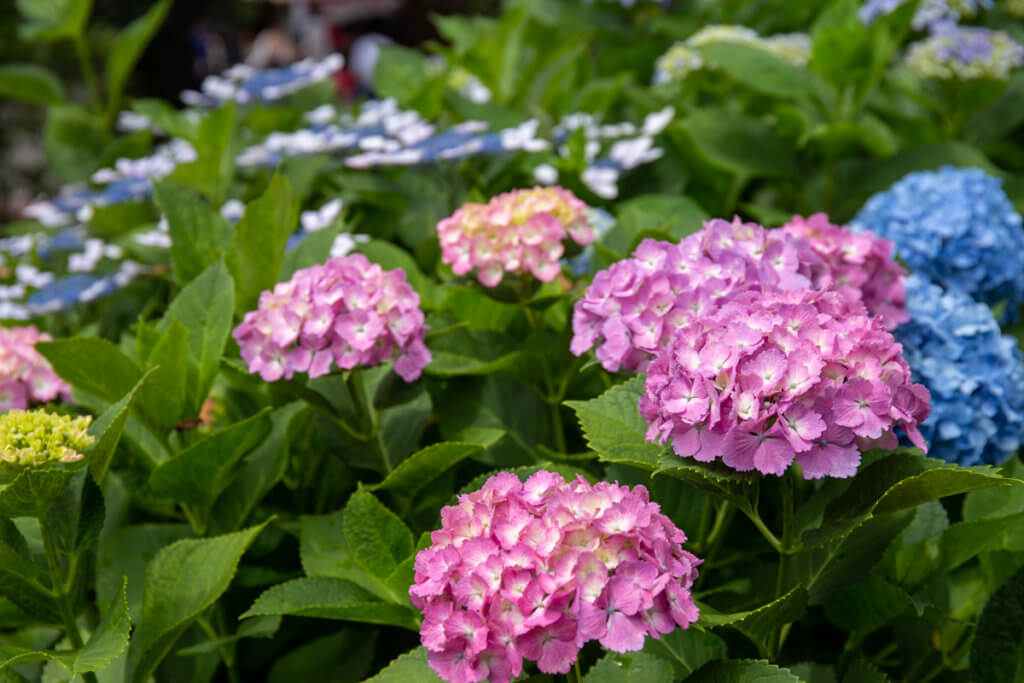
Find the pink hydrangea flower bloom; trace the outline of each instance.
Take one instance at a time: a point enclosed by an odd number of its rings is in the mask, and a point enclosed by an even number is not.
[[[806,218],[795,216],[781,228],[786,233],[806,240],[814,251],[829,263],[828,282],[821,282],[818,287],[832,287],[853,298],[860,298],[869,312],[881,318],[886,328],[892,330],[910,319],[906,308],[905,269],[893,259],[893,243],[866,230],[856,233],[844,227],[832,224],[825,213],[819,213]]]
[[[67,402],[71,402],[71,388],[57,375],[44,357],[35,350],[35,342],[52,340],[51,335],[39,331],[33,326],[6,328],[0,326],[0,411],[13,410],[25,410],[33,403],[45,403],[60,398]]]
[[[735,470],[780,475],[796,461],[806,479],[852,476],[856,471],[862,450],[875,447],[892,448],[898,443],[893,430],[899,426],[919,448],[927,449],[917,427],[929,414],[927,389],[910,381],[910,371],[901,349],[878,317],[869,318],[861,303],[833,290],[751,288],[735,290],[714,309],[698,314],[687,313],[683,321],[686,332],[670,342],[649,366],[639,410],[649,424],[647,441],[671,442],[676,454],[703,462],[719,460]]]
[[[891,259],[891,244],[867,234],[855,234],[828,223],[823,213],[806,220],[796,219],[783,230],[766,230],[757,224],[717,219],[706,222],[703,229],[676,244],[648,239],[640,243],[631,258],[625,259],[596,274],[583,299],[574,305],[572,351],[577,356],[596,346],[596,357],[609,372],[622,368],[643,371],[656,353],[679,335],[690,315],[712,308],[735,292],[755,285],[779,290],[810,289],[817,290],[834,289],[851,302],[864,302],[869,312],[882,318],[888,329],[907,319],[904,303],[904,270]],[[794,331],[803,321],[791,320]],[[784,348],[786,338],[775,341]],[[744,343],[742,335],[733,341]]]
[[[289,379],[298,371],[316,377],[329,373],[334,365],[343,369],[376,365],[395,357],[394,370],[407,382],[415,381],[432,358],[424,342],[426,329],[418,295],[406,281],[403,269],[386,271],[359,253],[330,259],[324,264],[297,271],[292,278],[261,294],[257,310],[248,312],[232,333],[251,372],[260,374],[265,381]]]
[[[451,683],[507,683],[522,672],[524,658],[535,661],[544,673],[568,673],[584,643],[595,639],[610,650],[621,652],[640,650],[647,635],[655,638],[696,621],[699,612],[690,593],[701,560],[681,548],[687,536],[664,515],[643,486],[629,487],[603,482],[592,485],[581,477],[567,483],[559,474],[539,470],[524,483],[511,473],[495,474],[478,491],[460,496],[458,504],[441,509],[442,528],[432,533],[432,546],[419,552],[415,560],[415,581],[409,592],[413,603],[425,613],[420,635],[432,669]]]
[[[555,278],[560,271],[559,261],[564,251],[563,242],[567,237],[582,246],[594,240],[595,234],[584,213],[586,205],[569,191],[559,187],[538,188],[511,191],[495,196],[486,204],[466,203],[451,216],[440,221],[437,227],[443,262],[450,265],[455,274],[464,275],[475,268],[477,279],[488,288],[500,283],[506,273],[530,272],[545,283]]]

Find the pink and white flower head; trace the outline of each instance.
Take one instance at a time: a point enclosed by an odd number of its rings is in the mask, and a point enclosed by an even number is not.
[[[650,365],[638,409],[649,424],[647,441],[671,442],[675,454],[702,462],[720,461],[734,470],[780,475],[795,461],[801,465],[804,479],[854,476],[863,449],[878,447],[893,449],[898,442],[893,430],[900,426],[914,444],[927,451],[917,426],[929,415],[929,393],[923,386],[911,383],[909,367],[902,356],[902,349],[878,318],[869,318],[862,304],[834,291],[750,289],[737,291],[708,313],[687,314],[681,331]]]
[[[906,270],[893,259],[893,243],[868,231],[856,233],[844,227],[832,224],[825,213],[819,213],[806,218],[795,216],[781,228],[784,232],[807,241],[815,252],[828,262],[829,268],[827,279],[817,284],[817,288],[833,288],[849,298],[860,298],[869,312],[881,318],[886,329],[892,330],[910,319],[906,306]]]
[[[560,475],[541,470],[524,482],[507,471],[493,476],[477,491],[459,496],[459,504],[441,509],[442,528],[432,533],[432,544],[415,557],[415,581],[409,592],[413,603],[425,613],[420,635],[432,669],[450,683],[470,683],[487,679],[492,683],[506,683],[522,673],[523,658],[536,661],[542,673],[568,673],[584,643],[597,639],[605,648],[618,652],[641,650],[647,634],[655,638],[696,621],[699,612],[690,592],[701,560],[681,548],[687,537],[650,500],[647,489],[602,482],[592,485],[581,477],[567,483]]]
[[[466,203],[451,216],[440,221],[437,227],[443,262],[450,265],[455,274],[464,275],[475,268],[477,279],[488,288],[500,284],[505,273],[529,272],[542,281],[552,281],[560,271],[559,261],[564,251],[563,242],[567,237],[584,246],[595,240],[595,234],[585,215],[586,205],[569,191],[557,186],[511,191],[495,196],[486,204]]]
[[[54,371],[47,360],[35,350],[35,342],[52,340],[51,335],[39,331],[33,326],[6,328],[0,326],[0,411],[15,410],[25,410],[30,404],[50,402],[59,398],[67,402],[71,402],[71,389]]]
[[[584,297],[574,305],[572,351],[577,356],[597,345],[596,356],[607,371],[623,368],[642,371],[657,352],[677,336],[690,315],[710,310],[736,292],[754,286],[787,291],[801,289],[823,290],[838,285],[839,294],[856,303],[867,297],[869,304],[885,303],[871,313],[884,313],[886,320],[896,317],[892,309],[902,302],[902,270],[897,284],[885,285],[885,295],[874,295],[876,285],[851,274],[853,259],[829,254],[825,240],[819,245],[784,230],[767,230],[757,224],[736,220],[713,219],[704,224],[704,229],[688,236],[678,244],[647,239],[640,243],[631,258],[620,261],[597,274]],[[883,275],[894,275],[897,264],[881,269]],[[871,250],[885,247],[871,242]],[[862,237],[849,232],[850,239]]]
[[[292,278],[262,293],[257,310],[248,312],[232,333],[250,370],[268,381],[289,378],[299,371],[314,377],[328,374],[334,366],[343,369],[376,365],[395,357],[394,370],[407,382],[415,381],[432,358],[423,341],[426,329],[418,295],[407,282],[402,268],[386,271],[360,253],[329,259],[326,263],[297,271]]]

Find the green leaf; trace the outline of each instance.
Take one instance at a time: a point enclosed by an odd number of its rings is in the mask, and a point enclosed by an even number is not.
[[[255,617],[241,624],[235,633],[231,635],[207,641],[179,650],[175,654],[179,656],[192,656],[213,653],[225,645],[229,645],[246,638],[270,638],[274,636],[279,628],[282,620],[280,616],[265,616],[263,617]]]
[[[732,42],[717,42],[699,46],[695,49],[711,64],[755,91],[787,98],[812,97],[815,92],[813,88],[815,75],[795,66],[783,59],[755,46]]]
[[[179,111],[163,100],[155,99],[134,100],[131,104],[132,110],[148,118],[156,128],[174,137],[180,137],[191,142],[197,142],[199,130],[197,123],[189,119],[184,113]]]
[[[106,63],[106,82],[108,93],[107,109],[108,115],[112,115],[119,107],[121,94],[130,73],[163,22],[174,0],[160,0],[147,10],[145,14],[133,21],[116,35],[110,45]]]
[[[284,476],[292,449],[292,441],[295,431],[306,426],[312,409],[300,402],[293,402],[275,410],[271,417],[272,428],[269,434],[245,459],[239,471],[215,503],[211,517],[211,529],[220,533],[234,530],[241,526],[263,498]]]
[[[994,517],[1001,517],[1017,513],[1024,512],[1024,487],[1018,486],[1007,486],[981,490],[969,493],[965,498],[963,508],[963,517],[965,521],[974,521]],[[1011,458],[1001,467],[1000,471],[1004,476],[1016,479],[1024,479],[1024,463],[1018,458]]]
[[[19,27],[19,35],[26,40],[52,41],[69,38],[84,36],[86,24],[92,8],[92,0],[15,0],[18,10],[26,20],[25,24]]]
[[[1002,174],[980,149],[959,141],[949,141],[901,149],[898,155],[882,160],[850,160],[837,164],[836,186],[844,188],[842,208],[834,213],[845,215],[852,215],[872,195],[888,188],[899,179],[914,171],[935,170],[947,165],[962,167],[978,167],[998,177]]]
[[[946,572],[954,569],[981,553],[999,550],[1024,551],[1024,512],[1001,517],[962,522],[951,525],[942,535],[940,542],[941,569]]]
[[[326,636],[302,643],[274,661],[267,678],[267,683],[294,683],[298,681],[310,681],[321,680],[339,683],[358,683],[363,680],[374,665],[372,661],[378,639],[378,629],[369,628],[359,625],[352,625]],[[428,680],[417,677],[411,677],[402,682]]]
[[[260,444],[271,430],[270,409],[264,409],[260,413],[222,429],[193,445],[155,469],[149,479],[150,486],[159,494],[194,505],[209,505],[227,486],[234,468],[244,455]]]
[[[687,629],[678,628],[667,634],[662,635],[660,639],[648,638],[645,643],[644,652],[659,656],[669,661],[675,670],[676,680],[681,680],[710,661],[727,658],[727,647],[725,641],[716,635],[695,625],[690,625]]]
[[[910,449],[893,452],[862,468],[844,493],[826,507],[821,528],[804,533],[804,541],[813,545],[820,543],[846,531],[870,514],[880,514],[913,508],[923,503],[954,494],[995,487],[1024,485],[1022,481],[1005,477],[992,467],[959,467],[940,460],[925,458],[918,451]]]
[[[452,312],[459,321],[465,321],[472,330],[484,330],[505,331],[521,315],[520,307],[513,304],[498,301],[473,287],[447,287],[442,308]]]
[[[768,642],[770,637],[782,626],[796,621],[802,617],[806,610],[808,599],[808,591],[802,586],[797,586],[778,599],[754,610],[729,614],[718,613],[705,606],[701,607],[700,624],[713,627],[728,625],[747,636],[766,657],[769,649]]]
[[[800,679],[786,669],[781,668],[764,660],[719,660],[710,662],[702,667],[687,679],[687,683],[801,683]]]
[[[105,505],[103,495],[99,487],[82,469],[70,479],[61,496],[46,512],[42,520],[50,531],[57,551],[68,556],[79,555],[95,542],[102,530],[105,519]]]
[[[128,648],[131,623],[127,600],[127,580],[125,580],[118,596],[114,603],[103,616],[99,624],[88,641],[74,658],[71,668],[73,678],[87,672],[102,671]]]
[[[979,683],[997,683],[1024,680],[1024,568],[1015,574],[994,593],[980,616],[971,650],[970,663],[970,680]]]
[[[842,680],[842,683],[891,683],[891,679],[872,664],[859,657],[850,664]]]
[[[621,254],[631,253],[641,238],[651,233],[663,233],[674,240],[678,241],[702,228],[702,223],[710,217],[696,202],[687,197],[675,195],[649,194],[639,196],[618,205],[616,224],[601,241],[606,246]]]
[[[690,114],[682,124],[696,147],[713,165],[741,176],[788,177],[798,173],[792,143],[778,137],[774,126],[760,119],[738,114],[726,109],[701,108]]]
[[[0,646],[0,673],[8,667],[48,660],[57,662],[75,678],[85,673],[102,671],[124,652],[128,645],[131,623],[125,598],[125,587],[123,583],[119,597],[103,617],[90,638],[81,649],[57,651]]]
[[[177,320],[172,320],[157,340],[146,360],[146,368],[152,372],[139,389],[138,398],[139,407],[148,423],[153,426],[156,433],[165,434],[181,420],[184,405],[187,377],[189,342],[190,332],[184,324]]]
[[[901,481],[888,490],[874,508],[874,513],[886,513],[915,507],[926,502],[949,496],[976,490],[1009,485],[1024,486],[1024,481],[1004,478],[989,468],[957,468],[937,466]]]
[[[11,519],[2,518],[0,522],[0,593],[29,616],[45,623],[61,623],[62,619],[60,608],[49,589],[49,577],[46,571],[31,560],[26,542]]]
[[[324,263],[336,238],[343,230],[345,226],[336,220],[335,223],[321,230],[311,233],[305,233],[297,243],[286,251],[282,263],[279,278],[282,281],[289,279],[299,270]]]
[[[343,579],[357,585],[376,596],[376,600],[407,605],[406,591],[413,579],[408,574],[408,562],[415,557],[411,554],[399,564],[383,579],[359,565],[353,556],[345,537],[344,528],[345,510],[320,516],[305,516],[301,518],[300,553],[304,571],[310,576],[320,576]],[[403,577],[407,580],[404,587],[392,584]]]
[[[381,482],[370,487],[369,490],[383,489],[397,495],[412,499],[438,477],[459,462],[483,450],[486,446],[479,444],[448,442],[441,442],[427,447],[415,453],[403,461]]]
[[[234,228],[192,190],[164,181],[154,183],[154,199],[163,214],[167,217],[169,230],[172,241],[170,251],[175,278],[181,284],[187,284],[219,260],[230,250]]]
[[[1010,78],[1004,92],[996,101],[971,117],[964,129],[964,137],[975,143],[981,144],[994,142],[1008,135],[1024,121],[1024,73],[1018,72]]]
[[[188,626],[217,600],[230,584],[241,556],[267,524],[266,523],[231,534],[203,539],[184,539],[162,548],[147,566],[141,616],[132,641],[128,663],[131,681],[138,683],[146,681]]]
[[[424,369],[427,374],[444,377],[489,375],[501,372],[510,372],[521,368],[527,356],[521,345],[511,336],[495,330],[471,330],[464,327],[454,326],[448,330],[429,340],[432,356],[431,363]],[[489,309],[485,306],[477,308],[470,304],[473,309],[467,308],[463,312],[476,318],[476,324],[482,324],[483,320],[493,315],[501,316],[500,309]],[[453,320],[449,314],[437,317],[445,321]],[[434,325],[443,328],[444,324],[432,321]]]
[[[103,118],[77,105],[69,104],[58,104],[48,107],[46,120],[43,132],[43,145],[47,155],[48,171],[64,182],[76,182],[89,175],[96,169],[104,154],[110,139]]]
[[[638,411],[638,400],[643,390],[644,378],[634,377],[619,385],[613,387],[596,398],[585,401],[565,401],[575,411],[589,447],[596,452],[603,461],[626,464],[650,470],[658,468],[661,464],[661,456],[665,449],[663,445],[645,442],[647,424]]]
[[[398,657],[387,666],[371,678],[367,679],[364,683],[403,683],[420,682],[427,683],[442,681],[429,666],[427,650],[422,646]]]
[[[234,283],[223,262],[218,260],[182,289],[169,306],[157,329],[162,332],[168,331],[173,323],[180,322],[188,330],[188,377],[184,415],[188,417],[197,416],[219,370],[220,359],[231,330],[234,307]]]
[[[66,101],[66,95],[62,84],[57,75],[48,69],[34,64],[5,64],[0,66],[0,98],[10,99],[35,104],[50,105],[59,104]]]
[[[359,490],[352,495],[344,510],[342,523],[345,539],[354,562],[369,575],[385,580],[396,571],[401,563],[411,556],[414,550],[414,540],[411,532],[399,518],[366,490]],[[393,602],[403,605],[408,604],[408,595],[388,587]]]
[[[296,227],[298,216],[298,205],[285,176],[275,175],[264,193],[248,205],[244,215],[237,225],[231,250],[228,256],[228,264],[235,281],[236,291],[235,308],[239,315],[255,308],[260,292],[269,289],[277,282],[288,238]]]
[[[671,683],[675,680],[672,666],[667,660],[641,651],[623,654],[613,653],[607,654],[591,668],[583,679],[583,683]]]
[[[914,517],[911,511],[904,511],[867,519],[852,530],[838,538],[834,537],[822,547],[807,547],[792,557],[793,572],[808,589],[810,605],[821,604],[838,592],[858,581],[876,564],[881,560],[889,543],[909,525]]]
[[[195,161],[178,165],[172,173],[168,176],[168,180],[186,185],[198,191],[211,200],[215,206],[220,206],[224,201],[235,169],[235,126],[233,101],[213,109],[200,123],[194,146],[198,155]],[[196,267],[197,272],[205,268],[207,263]]]
[[[40,517],[63,495],[67,483],[74,474],[73,470],[60,467],[47,467],[23,470],[11,481],[0,488],[0,517],[14,518],[21,517]]]
[[[89,433],[97,439],[86,454],[89,470],[97,483],[102,483],[108,471],[115,452],[119,443],[132,406],[140,387],[145,383],[153,372],[149,371],[137,382],[130,392],[120,400],[109,407],[90,424]]]
[[[109,403],[116,403],[127,394],[131,393],[142,377],[142,372],[136,364],[109,341],[93,337],[73,337],[49,342],[39,342],[35,347],[50,363],[57,374],[76,389],[80,389]]]
[[[381,97],[390,97],[398,100],[399,104],[407,104],[427,79],[424,57],[416,50],[396,45],[385,45],[380,48],[380,55],[374,67],[373,76],[374,91]]]
[[[123,582],[127,579],[127,598],[130,612],[138,617],[141,613],[146,569],[149,563],[162,548],[174,542],[191,535],[191,528],[185,524],[140,524],[120,527],[101,537],[96,559],[96,586],[97,602],[108,605],[120,597]],[[108,491],[121,484],[118,475],[114,472],[108,479]]]
[[[824,604],[824,612],[831,622],[851,633],[867,634],[884,626],[914,604],[912,598],[902,589],[877,576],[872,575],[859,582],[849,590],[833,597]]]
[[[396,626],[418,631],[419,619],[413,608],[381,601],[373,594],[352,582],[341,579],[325,577],[307,577],[291,580],[273,587],[261,594],[250,608],[239,618],[273,615],[290,615],[343,620]]]

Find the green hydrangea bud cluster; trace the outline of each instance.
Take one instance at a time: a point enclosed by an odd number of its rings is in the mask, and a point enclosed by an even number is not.
[[[96,440],[86,432],[93,418],[87,416],[74,418],[38,410],[30,411],[12,410],[0,415],[0,465],[5,469],[22,469],[40,467],[50,464],[75,462],[83,458],[82,452]]]

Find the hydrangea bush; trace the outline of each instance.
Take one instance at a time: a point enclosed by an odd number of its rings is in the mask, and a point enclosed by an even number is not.
[[[410,48],[368,38],[352,51],[265,70],[240,65],[206,79],[173,103],[137,96],[149,73],[131,73],[180,2],[154,1],[124,28],[105,25],[111,3],[17,3],[0,14],[0,98],[5,99],[0,158],[14,170],[40,135],[48,165],[3,196],[0,268],[0,680],[99,683],[282,681],[622,681],[1014,681],[1024,592],[1021,325],[1022,91],[1015,2],[511,2],[492,14],[432,16],[438,40]],[[83,68],[49,67],[27,61],[64,52]]]
[[[458,505],[441,509],[442,528],[431,533],[432,545],[415,556],[416,580],[409,592],[414,604],[425,613],[420,635],[432,668],[448,682],[487,681],[506,683],[522,673],[524,657],[535,661],[543,673],[569,673],[582,646],[592,639],[613,652],[640,651],[647,635],[657,639],[679,627],[686,628],[696,620],[699,611],[690,592],[701,560],[680,548],[687,536],[650,501],[647,490],[602,482],[592,486],[581,476],[569,483],[556,473],[540,470],[524,482],[509,472],[489,478],[478,491],[460,496]]]
[[[647,440],[670,441],[675,454],[704,462],[720,460],[731,469],[781,475],[797,459],[805,478],[850,477],[856,473],[862,448],[896,446],[895,427],[900,426],[917,447],[928,450],[917,427],[929,414],[929,394],[923,386],[910,383],[910,371],[894,338],[855,306],[833,292],[816,293],[806,290],[784,292],[755,284],[734,293],[701,312],[685,317],[675,336],[649,367],[639,410],[649,424]]]
[[[396,371],[407,383],[416,380],[430,360],[430,353],[423,342],[426,329],[418,295],[406,281],[402,269],[385,271],[361,254],[327,259],[323,266],[313,266],[296,272],[289,281],[276,284],[272,291],[262,292],[258,309],[247,313],[232,334],[250,371],[258,374],[266,381],[292,378],[297,371],[313,378],[327,374],[334,368],[349,370],[361,365],[377,365],[397,354],[394,365]]]
[[[676,244],[646,239],[631,256],[596,274],[584,297],[574,305],[572,352],[578,356],[597,344],[596,356],[608,371],[645,368],[652,355],[672,341],[700,315],[753,284],[784,290],[835,290],[846,302],[862,302],[890,328],[905,320],[902,269],[890,259],[891,244],[868,233],[859,236],[831,224],[820,213],[806,220],[797,216],[780,231],[767,231],[758,224],[716,219],[706,223],[704,228]]]
[[[908,310],[912,318],[896,332],[916,381],[923,383],[930,390],[932,414],[920,427],[935,456],[965,465],[1000,464],[1018,451],[1024,431],[1024,368],[1016,339],[1002,334],[989,308],[957,290],[946,290],[918,276],[908,279]]]
[[[888,189],[871,197],[852,222],[854,230],[868,230],[889,240],[895,245],[896,256],[922,276],[949,289],[960,291],[977,300],[992,305],[1003,304],[1012,312],[1024,299],[1024,270],[1014,255],[1024,250],[1024,221],[1004,193],[999,180],[978,169],[958,169],[946,167],[936,172],[922,172],[909,174]]]
[[[453,215],[440,221],[437,226],[438,239],[442,250],[442,261],[450,265],[454,274],[463,275],[475,269],[477,278],[484,286],[493,287],[500,283],[506,273],[528,273],[544,282],[552,280],[560,271],[559,261],[564,252],[563,242],[567,237],[580,246],[593,242],[594,234],[585,214],[586,205],[568,191],[558,187],[514,191],[496,196],[486,204],[468,203],[459,208]]]

